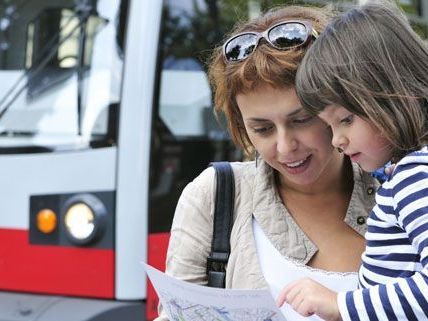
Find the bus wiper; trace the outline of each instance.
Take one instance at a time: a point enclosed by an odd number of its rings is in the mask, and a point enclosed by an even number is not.
[[[0,132],[0,137],[31,137],[35,136],[36,133],[31,131],[26,131],[8,130],[3,130],[1,131]]]
[[[72,36],[79,27],[79,44],[78,63],[76,67],[77,73],[78,88],[77,99],[78,133],[81,136],[82,116],[83,87],[84,69],[84,57],[86,38],[86,28],[89,17],[93,15],[98,16],[94,6],[87,0],[75,0],[74,15],[70,16],[64,25],[58,30],[47,44],[43,48],[39,56],[43,58],[37,60],[30,68],[25,71],[11,87],[0,101],[0,120],[28,86],[28,80],[23,84],[23,80],[33,77],[43,70],[58,50],[59,47]],[[62,31],[66,29],[76,17],[79,21],[63,38],[58,41]],[[102,18],[105,23],[109,21],[106,19]]]
[[[93,5],[89,3],[91,0],[75,0],[75,11],[77,16],[79,20],[79,45],[77,69],[77,111],[78,133],[79,136],[82,135],[82,114],[83,92],[83,86],[84,70],[85,64],[84,57],[86,45],[86,41],[87,35],[86,29],[89,17],[94,14],[97,15],[97,14]]]
[[[44,68],[54,55],[62,44],[72,36],[79,26],[75,26],[65,37],[54,46],[53,47],[53,43],[56,42],[61,33],[62,29],[66,29],[68,26],[77,15],[73,15],[75,16],[71,16],[65,24],[63,28],[59,30],[45,46],[42,50],[40,56],[44,57],[37,62],[24,72],[6,93],[0,101],[0,120],[16,100],[28,86],[28,81],[19,88],[18,87],[23,81],[31,75],[32,77],[38,73]],[[48,53],[42,56],[46,52]],[[49,51],[46,49],[50,49]]]

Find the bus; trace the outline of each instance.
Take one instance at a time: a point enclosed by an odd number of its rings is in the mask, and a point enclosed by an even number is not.
[[[156,315],[157,298],[148,283],[140,262],[144,261],[162,269],[175,205],[184,186],[214,160],[239,160],[243,155],[232,147],[224,126],[218,124],[213,114],[211,90],[208,83],[205,62],[213,48],[240,16],[244,17],[259,4],[253,1],[133,0],[3,0],[0,4],[0,179],[0,320],[152,320]]]
[[[183,187],[213,161],[242,159],[242,154],[231,144],[223,123],[213,116],[212,94],[207,77],[207,60],[214,47],[222,42],[225,34],[237,21],[258,16],[264,9],[286,2],[271,0],[1,0],[0,5],[0,181],[0,320],[60,320],[64,321],[151,320],[157,316],[157,298],[144,273],[141,261],[163,270],[171,223],[176,203]],[[413,14],[425,15],[425,2],[419,2]]]

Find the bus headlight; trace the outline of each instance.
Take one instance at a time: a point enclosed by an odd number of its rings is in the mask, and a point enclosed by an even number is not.
[[[66,234],[70,241],[76,244],[82,245],[90,243],[99,237],[104,231],[105,219],[106,213],[107,213],[103,203],[96,197],[90,194],[80,194],[72,197],[65,203],[63,220]]]

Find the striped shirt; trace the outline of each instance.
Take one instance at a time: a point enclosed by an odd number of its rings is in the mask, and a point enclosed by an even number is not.
[[[362,320],[428,320],[428,148],[424,147],[420,150],[407,155],[396,166],[393,174],[378,190],[376,196],[376,205],[371,212],[367,222],[368,228],[366,235],[366,249],[362,256],[362,263],[359,273],[359,289],[349,292],[342,292],[338,294],[338,304],[342,319],[355,321]]]

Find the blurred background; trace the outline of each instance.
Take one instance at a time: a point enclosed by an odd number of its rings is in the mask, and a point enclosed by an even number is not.
[[[157,297],[146,278],[140,262],[145,261],[163,270],[170,228],[176,203],[183,187],[213,161],[243,159],[244,155],[231,145],[223,119],[216,120],[213,114],[212,94],[207,77],[207,61],[213,49],[222,43],[226,33],[239,21],[254,17],[274,6],[288,4],[323,6],[329,4],[342,11],[358,1],[209,0],[1,0],[0,5],[0,181],[0,320],[71,320],[152,320],[156,315]],[[428,33],[428,0],[399,0],[399,4],[406,13],[414,29],[426,40]]]

